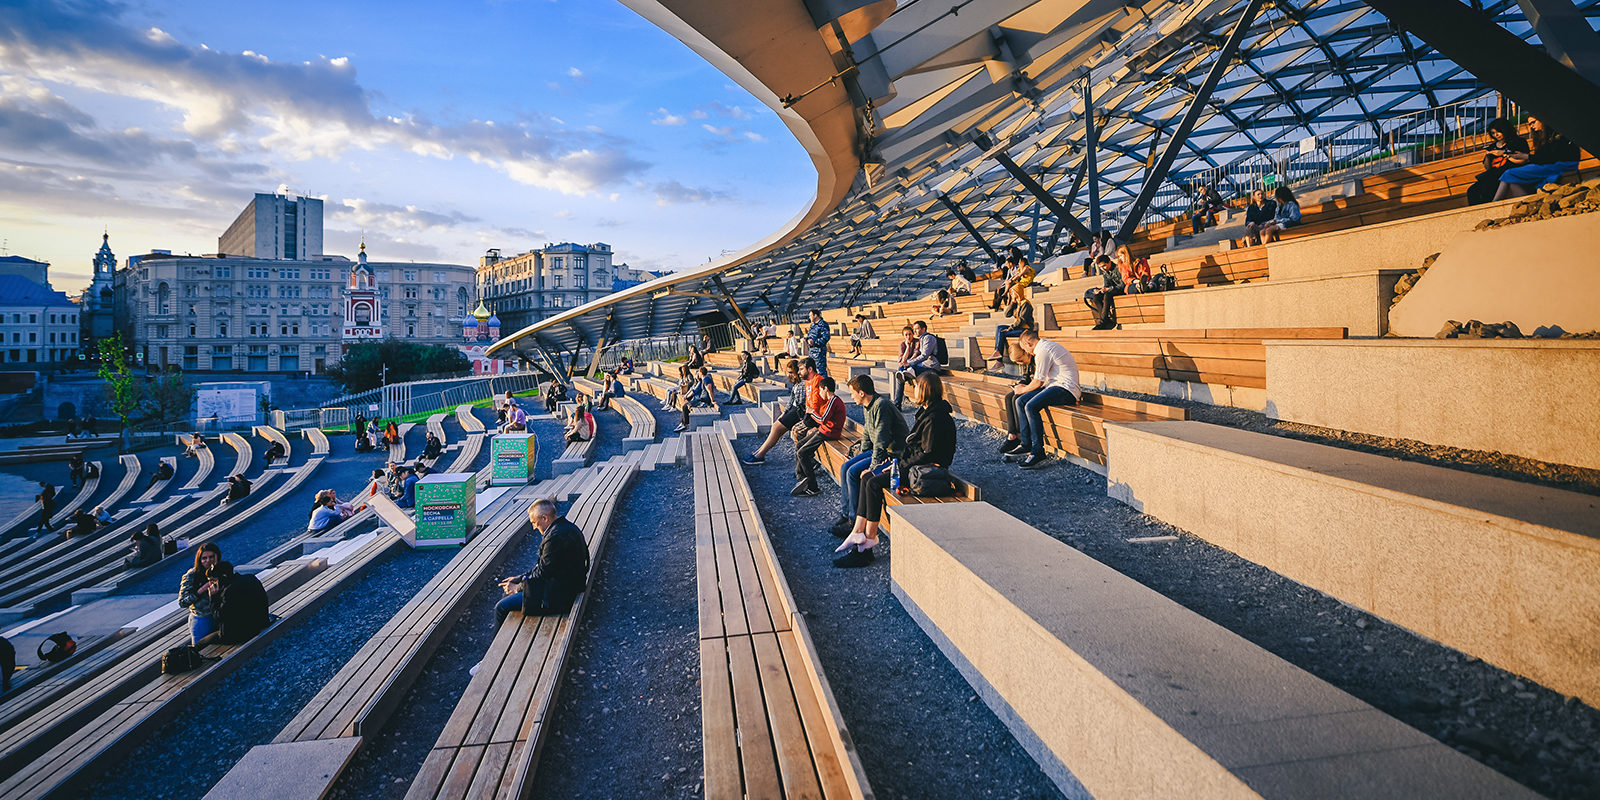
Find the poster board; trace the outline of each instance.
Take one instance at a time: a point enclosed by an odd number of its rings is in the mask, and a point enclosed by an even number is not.
[[[491,484],[496,486],[523,485],[533,481],[536,459],[536,439],[532,433],[503,433],[491,437]]]
[[[416,527],[413,547],[457,546],[465,543],[476,527],[476,488],[473,473],[439,473],[420,479],[415,486]]]

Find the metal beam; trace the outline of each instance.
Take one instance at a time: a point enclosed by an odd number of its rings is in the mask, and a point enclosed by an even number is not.
[[[1093,104],[1092,69],[1084,80],[1083,94],[1084,98],[1085,142],[1086,153],[1085,160],[1089,185],[1089,225],[1085,232],[1079,232],[1080,238],[1087,242],[1092,234],[1087,234],[1088,230],[1098,231],[1101,225],[1099,182],[1097,158],[1098,142],[1098,128],[1095,121]]]
[[[810,261],[790,295],[786,308],[785,318],[792,320],[806,285],[814,271],[820,262],[820,251],[813,254]]]
[[[1596,35],[1587,18],[1570,0],[1518,0],[1518,4],[1537,33],[1544,48],[1552,58],[1592,82],[1600,83],[1600,35]]]
[[[1014,161],[1010,157],[1004,150],[998,150],[993,155],[997,162],[1055,215],[1059,222],[1065,224],[1086,243],[1092,236],[1091,230],[1073,217],[1067,207],[1052,195],[1036,180]]]
[[[1593,111],[1600,106],[1600,87],[1501,26],[1490,17],[1455,0],[1367,0],[1370,5],[1406,31],[1417,36],[1488,85],[1497,90],[1592,154],[1600,151],[1600,116]]]
[[[1233,30],[1217,54],[1215,60],[1154,166],[1148,170],[1138,195],[1127,209],[1125,218],[1115,237],[1120,241],[1127,241],[1139,223],[1155,194],[1165,181],[1167,174],[1200,118],[1223,74],[1227,72],[1251,24],[1266,0],[1250,0],[1237,21]]]
[[[1003,260],[999,253],[985,240],[980,232],[969,220],[961,210],[947,195],[940,193],[937,199],[949,209],[974,240],[987,252],[992,259],[994,264],[1000,264]]]
[[[745,339],[755,339],[755,330],[727,287],[721,275],[717,274],[712,276],[712,280],[722,293],[728,304],[733,310],[745,332]]]
[[[602,325],[600,335],[589,364],[584,373],[585,378],[593,375],[601,355],[615,327],[615,305],[608,311],[605,321]]]

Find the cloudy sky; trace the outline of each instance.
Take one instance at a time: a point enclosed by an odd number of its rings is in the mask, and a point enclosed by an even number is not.
[[[325,251],[352,256],[363,231],[373,259],[475,263],[487,247],[517,254],[551,241],[608,242],[634,267],[681,269],[764,237],[805,206],[815,189],[815,171],[776,116],[675,40],[613,0],[458,0],[450,5],[409,0],[280,0],[275,3],[0,0],[0,237],[7,253],[50,261],[54,287],[74,294],[86,281],[103,226],[119,258],[157,248],[197,254],[216,252],[216,239],[255,192],[284,188],[325,199]]]

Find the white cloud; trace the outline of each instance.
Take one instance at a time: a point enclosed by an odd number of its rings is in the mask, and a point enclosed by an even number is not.
[[[673,114],[663,107],[657,109],[657,113],[661,116],[651,120],[651,124],[663,126],[680,126],[686,124],[687,120],[683,116],[678,116]]]

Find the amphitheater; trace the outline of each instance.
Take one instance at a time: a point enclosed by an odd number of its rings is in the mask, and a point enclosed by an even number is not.
[[[499,340],[491,350],[529,367],[503,379],[387,389],[375,403],[404,424],[388,451],[353,452],[353,401],[210,434],[194,459],[174,440],[119,453],[113,436],[0,453],[4,473],[60,484],[72,454],[98,464],[98,475],[62,493],[56,519],[103,505],[116,519],[88,536],[11,536],[0,543],[0,628],[25,663],[0,701],[0,797],[368,798],[610,797],[1589,798],[1600,796],[1600,184],[1600,3],[1563,0],[1240,0],[1116,3],[1075,0],[623,0],[779,114],[817,168],[812,205],[749,249],[574,308]],[[865,423],[854,401],[842,437],[821,446],[821,496],[792,496],[794,444],[781,437],[762,465],[746,463],[790,401],[780,351],[815,310],[825,323],[827,373],[893,384],[902,327],[922,320],[948,353],[937,374],[958,422],[953,496],[887,493],[883,535],[867,568],[835,569],[836,475]],[[1043,412],[1044,469],[1023,471],[1001,459],[1007,393],[1025,374],[1016,346],[991,363],[1003,280],[984,276],[1014,246],[1036,270],[1022,291],[1041,339],[1062,344],[1080,369],[1082,400]],[[167,675],[161,656],[191,636],[173,590],[206,542],[266,587],[273,623],[245,644],[205,646],[199,668]],[[501,579],[533,568],[542,544],[528,509],[546,497],[583,531],[593,564],[587,588],[565,615],[493,617]],[[1575,167],[1530,195],[1468,205],[1498,117],[1528,134],[1534,117],[1583,148]],[[1117,296],[1115,325],[1096,324],[1082,245],[1103,231],[1174,280],[1169,290]],[[760,372],[744,402],[678,411],[665,404],[690,345],[707,344],[711,380],[726,399],[747,350]],[[425,462],[432,484],[465,494],[404,509],[371,492],[373,468]],[[1244,219],[1251,190],[1292,189],[1303,216],[1276,241],[1253,244]],[[568,445],[560,419],[627,357],[623,396],[593,407],[595,437]],[[124,567],[128,535],[154,521],[183,548],[143,567]],[[369,499],[335,527],[306,531],[314,493]],[[934,296],[962,260],[981,276],[938,315]],[[77,652],[58,663],[33,663],[36,644],[58,630],[74,636]],[[508,395],[530,414],[526,433],[498,433],[497,408]],[[1223,202],[1197,231],[1189,190],[1215,186]],[[575,394],[548,414],[540,390],[555,373]],[[250,497],[223,505],[229,474],[253,481]],[[40,511],[20,508],[4,530],[20,535]],[[850,351],[857,315],[877,332]],[[430,432],[444,452],[422,458]]]

